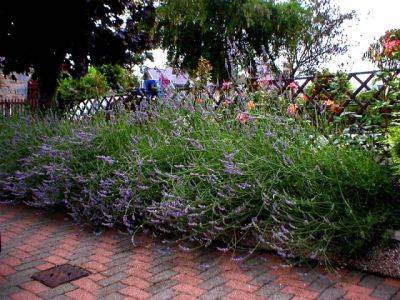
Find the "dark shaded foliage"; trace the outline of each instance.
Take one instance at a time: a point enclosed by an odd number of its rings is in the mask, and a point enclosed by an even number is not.
[[[40,99],[42,108],[49,108],[53,105],[58,75],[62,64],[68,64],[73,75],[78,77],[85,74],[89,64],[98,65],[106,63],[115,63],[122,64],[132,59],[133,55],[151,47],[151,39],[147,29],[154,23],[154,13],[153,1],[107,0],[108,1],[63,0],[59,1],[3,1],[0,5],[0,56],[5,58],[2,63],[5,73],[14,72],[29,72],[33,68],[33,77],[39,79]]]

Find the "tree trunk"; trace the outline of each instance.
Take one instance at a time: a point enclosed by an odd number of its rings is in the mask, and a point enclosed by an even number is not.
[[[56,108],[56,101],[57,81],[59,73],[59,66],[58,64],[54,66],[45,67],[38,70],[35,75],[38,80],[39,84],[38,88],[39,90],[39,109],[42,111],[47,111]]]

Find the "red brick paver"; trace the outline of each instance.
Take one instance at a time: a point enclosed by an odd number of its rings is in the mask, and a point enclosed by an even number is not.
[[[397,299],[400,295],[400,280],[380,277],[356,271],[341,270],[336,273],[329,272],[320,267],[297,267],[289,265],[271,253],[256,255],[239,262],[232,259],[232,254],[209,249],[200,249],[190,252],[184,252],[176,246],[165,241],[157,241],[145,235],[136,237],[134,246],[129,236],[120,234],[114,231],[108,231],[99,236],[93,234],[76,226],[63,215],[56,215],[30,208],[0,205],[0,231],[2,235],[2,250],[0,254],[0,299],[53,299],[59,297],[73,299],[196,299],[316,299],[320,297],[324,299]],[[53,289],[31,279],[32,274],[67,262],[87,269],[92,273],[87,277],[65,284]]]

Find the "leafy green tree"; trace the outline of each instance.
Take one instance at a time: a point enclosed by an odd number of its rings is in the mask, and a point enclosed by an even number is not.
[[[260,0],[232,0],[228,1],[212,0],[162,0],[157,10],[158,22],[156,33],[159,38],[161,47],[168,50],[168,59],[174,65],[192,71],[196,69],[198,61],[202,57],[210,61],[213,66],[213,79],[229,79],[230,67],[231,43],[235,44],[242,55],[240,63],[243,67],[254,66],[254,57],[262,55],[265,50],[272,54],[279,53],[278,49],[294,39],[290,36],[297,34],[303,24],[302,16],[305,10],[298,1],[281,2]]]
[[[107,82],[112,90],[117,93],[124,92],[135,87],[139,86],[139,81],[137,77],[131,73],[131,71],[119,65],[106,64],[98,67],[99,72],[106,77]]]
[[[286,1],[264,0],[232,0],[228,1],[210,0],[163,0],[157,10],[158,20],[157,33],[161,42],[161,47],[168,50],[168,58],[172,64],[190,70],[194,70],[201,56],[213,63],[213,78],[226,79],[231,71],[229,56],[236,53],[231,53],[230,43],[234,43],[241,56],[238,63],[241,67],[256,70],[255,62],[257,57],[268,61],[275,73],[280,73],[285,70],[291,76],[302,73],[312,72],[334,55],[346,53],[348,44],[343,27],[345,22],[354,18],[354,12],[343,13],[328,0],[292,0]]]
[[[5,58],[2,64],[5,73],[15,72],[28,72],[33,70],[33,77],[39,80],[40,105],[42,109],[48,109],[54,106],[54,102],[60,68],[63,63],[67,63],[71,68],[71,73],[75,78],[85,75],[89,65],[100,65],[105,63],[122,64],[132,59],[136,54],[152,47],[151,38],[148,28],[153,26],[154,20],[154,6],[152,0],[106,0],[102,1],[90,0],[58,0],[56,1],[26,1],[22,3],[17,1],[1,1],[0,8],[0,56]]]

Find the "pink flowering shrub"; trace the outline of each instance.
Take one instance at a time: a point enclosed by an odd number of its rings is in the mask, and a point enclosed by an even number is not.
[[[371,45],[369,51],[364,56],[377,64],[379,68],[384,69],[397,69],[400,65],[400,29],[395,29],[387,31],[376,43]]]
[[[377,87],[372,91],[365,93],[360,97],[360,101],[366,104],[363,111],[364,119],[369,121],[370,125],[375,125],[378,129],[380,135],[387,136],[387,128],[398,122],[397,121],[400,110],[400,104],[398,100],[400,96],[400,29],[394,29],[386,32],[378,41],[371,45],[369,51],[365,54],[365,58],[367,58],[372,62],[380,69],[374,81]]]

